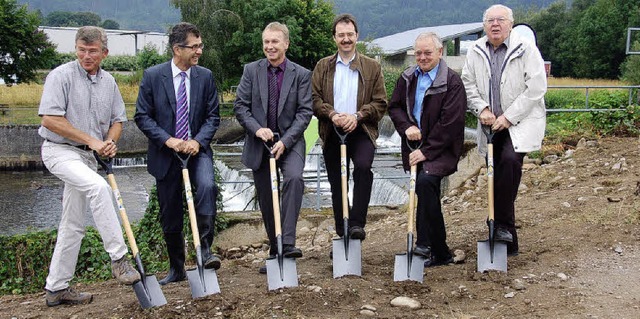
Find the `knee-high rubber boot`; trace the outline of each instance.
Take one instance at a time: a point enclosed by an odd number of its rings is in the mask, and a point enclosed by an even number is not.
[[[221,264],[220,259],[213,255],[211,253],[210,249],[213,242],[214,234],[213,220],[213,216],[200,215],[196,215],[197,222],[200,235],[201,245],[201,249],[204,267],[207,269],[219,269]]]
[[[165,242],[166,242],[170,265],[170,268],[166,277],[158,282],[162,285],[165,285],[171,282],[176,282],[186,280],[186,272],[184,268],[185,258],[185,251],[183,233],[164,233]]]

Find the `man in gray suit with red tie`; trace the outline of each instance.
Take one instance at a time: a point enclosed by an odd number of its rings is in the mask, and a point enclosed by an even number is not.
[[[301,206],[304,187],[303,172],[305,157],[305,143],[303,134],[312,116],[312,106],[310,82],[310,71],[286,58],[286,54],[289,44],[289,32],[287,26],[277,22],[272,22],[266,26],[262,34],[264,58],[246,65],[238,88],[234,105],[234,112],[239,122],[245,129],[246,135],[242,158],[243,164],[252,169],[260,207],[267,234],[270,241],[270,255],[275,255],[277,251],[270,180],[269,153],[263,143],[273,144],[271,150],[283,175],[281,221],[282,219],[283,256],[289,258],[297,258],[302,256],[302,251],[295,247],[296,225]],[[260,267],[260,273],[266,273],[266,267]]]
[[[219,125],[220,118],[217,91],[211,71],[197,65],[204,47],[197,27],[188,23],[180,23],[173,27],[169,37],[169,42],[173,55],[172,60],[155,66],[145,70],[137,99],[135,121],[140,130],[149,138],[148,151],[148,171],[156,178],[156,182],[160,207],[160,219],[169,256],[170,268],[167,277],[159,281],[163,285],[172,282],[185,280],[186,274],[184,269],[185,255],[183,228],[183,212],[181,163],[175,156],[175,152],[185,156],[189,155],[188,168],[195,191],[195,201],[197,222],[201,241],[201,247],[205,268],[219,269],[221,259],[211,254],[210,247],[213,241],[216,206],[217,188],[214,181],[214,170],[210,143]]]

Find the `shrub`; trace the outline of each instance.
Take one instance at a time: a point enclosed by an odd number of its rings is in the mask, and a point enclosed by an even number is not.
[[[0,236],[0,247],[11,247],[15,249],[0,249],[0,294],[17,294],[37,292],[43,290],[57,236],[57,230],[48,230],[10,236]],[[150,274],[168,269],[168,262],[165,243],[159,220],[159,205],[157,199],[157,193],[155,187],[151,191],[147,209],[142,219],[137,223],[131,224],[146,272]],[[100,235],[93,227],[88,227],[82,243],[77,263],[74,281],[85,282],[95,282],[111,278],[110,257],[104,249]],[[195,257],[189,226],[188,216],[185,211],[184,218],[184,226],[185,237],[191,244],[187,248],[189,252],[189,262],[194,263]],[[229,223],[228,216],[219,213],[216,222],[216,233],[228,227]]]
[[[104,59],[102,61],[101,66],[104,70],[111,71],[135,71],[138,67],[137,60],[136,56],[113,56],[109,55]]]
[[[147,44],[136,56],[138,69],[144,70],[152,66],[168,61],[170,57],[166,55],[162,55],[158,53],[156,46],[151,44]]]

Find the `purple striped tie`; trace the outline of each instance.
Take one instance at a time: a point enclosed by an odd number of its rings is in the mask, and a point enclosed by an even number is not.
[[[189,113],[187,101],[186,87],[185,82],[186,75],[185,71],[180,73],[181,81],[179,85],[177,99],[176,124],[175,137],[184,140],[188,140],[188,123]]]

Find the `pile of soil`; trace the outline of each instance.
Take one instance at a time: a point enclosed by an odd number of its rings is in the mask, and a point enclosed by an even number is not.
[[[94,293],[94,301],[90,305],[46,307],[43,293],[0,296],[0,318],[332,318],[636,318],[640,312],[640,198],[640,141],[636,138],[607,138],[566,146],[555,156],[550,156],[540,163],[527,162],[516,205],[520,244],[520,255],[508,258],[508,272],[476,273],[476,241],[486,237],[486,179],[481,173],[443,197],[449,247],[467,254],[463,263],[425,269],[424,282],[393,282],[394,255],[405,250],[405,207],[373,207],[367,228],[367,237],[362,246],[363,277],[332,278],[332,264],[328,255],[331,245],[331,216],[308,212],[322,217],[299,234],[299,245],[304,249],[304,257],[297,260],[299,287],[268,292],[266,276],[258,274],[257,268],[262,264],[248,258],[225,259],[218,274],[222,294],[192,300],[188,283],[183,282],[162,287],[169,304],[142,311],[131,288],[118,285],[114,280],[90,285],[76,284],[75,289]],[[417,309],[391,306],[391,299],[404,295],[421,303]]]

